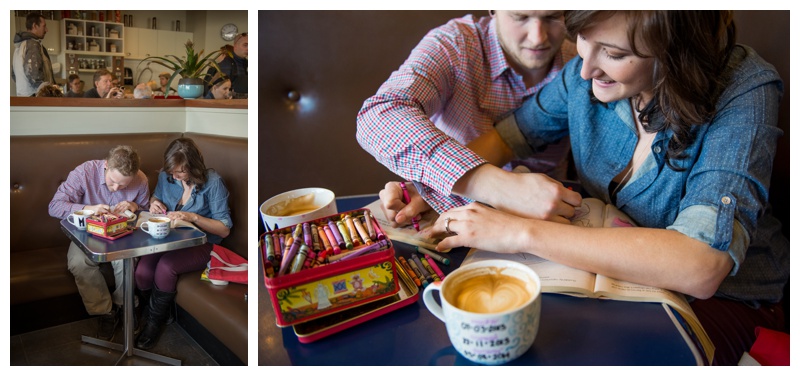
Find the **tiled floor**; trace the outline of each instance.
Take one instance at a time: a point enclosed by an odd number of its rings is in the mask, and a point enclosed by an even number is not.
[[[99,365],[112,366],[119,360],[121,352],[81,342],[81,335],[95,336],[97,327],[96,317],[80,321],[22,334],[11,337],[10,365],[64,365],[87,366]],[[218,365],[176,322],[167,326],[155,347],[150,352],[181,360],[183,365],[191,366]],[[134,356],[122,359],[119,365],[165,365],[148,359]],[[123,343],[121,326],[115,334],[114,342]]]

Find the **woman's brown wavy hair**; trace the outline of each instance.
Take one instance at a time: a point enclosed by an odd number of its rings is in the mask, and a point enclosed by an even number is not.
[[[569,36],[574,40],[581,31],[591,27],[611,17],[618,12],[624,13],[628,21],[628,37],[633,53],[640,57],[654,57],[654,98],[647,104],[633,102],[641,111],[639,118],[647,132],[653,132],[669,129],[673,130],[674,136],[669,142],[666,158],[668,165],[674,170],[680,169],[671,162],[687,157],[682,153],[694,140],[693,125],[705,124],[714,117],[718,98],[727,84],[728,78],[722,75],[736,42],[736,30],[732,11],[678,11],[645,10],[641,11],[565,11],[565,23]],[[665,121],[651,121],[660,118]]]
[[[175,182],[171,174],[174,169],[182,167],[186,168],[189,175],[189,182],[196,185],[198,191],[208,181],[208,174],[203,157],[197,146],[193,140],[189,138],[179,138],[172,141],[167,148],[164,154],[164,160],[163,169],[168,175],[168,180],[170,183]]]

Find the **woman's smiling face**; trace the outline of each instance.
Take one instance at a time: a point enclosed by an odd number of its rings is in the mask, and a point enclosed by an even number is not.
[[[580,56],[584,59],[581,71],[581,77],[587,80],[592,80],[592,89],[595,96],[602,102],[607,103],[640,95],[642,103],[647,103],[653,96],[653,79],[654,59],[640,57],[634,54],[632,47],[629,42],[627,33],[628,23],[626,17],[622,12],[615,15],[588,28],[580,31],[577,37],[577,49]],[[647,48],[637,41],[637,45],[642,53],[647,54]]]

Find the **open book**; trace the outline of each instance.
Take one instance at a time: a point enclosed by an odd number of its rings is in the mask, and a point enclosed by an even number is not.
[[[373,216],[389,239],[393,241],[397,241],[434,250],[440,239],[426,238],[420,235],[412,225],[401,227],[393,227],[391,222],[385,217],[380,200],[376,200],[365,207],[370,210]],[[434,210],[430,210],[422,216],[418,223],[420,228],[423,229],[433,224],[438,218],[438,214]],[[439,252],[447,252],[451,249],[446,249]]]
[[[461,265],[488,259],[503,259],[519,262],[528,266],[539,274],[542,284],[542,291],[546,293],[560,293],[583,297],[601,298],[617,300],[665,303],[680,313],[696,336],[709,363],[711,365],[715,348],[683,294],[660,288],[642,285],[615,279],[563,265],[527,253],[503,254],[480,250],[472,248]],[[583,199],[582,206],[576,210],[576,214],[572,219],[572,224],[585,227],[630,227],[635,226],[634,222],[626,215],[613,206],[593,198]]]
[[[138,219],[136,223],[137,228],[141,227],[141,224],[148,221],[152,217],[166,217],[166,215],[160,214],[153,214],[148,211],[143,211],[138,214]],[[182,220],[172,220],[170,228],[179,228],[183,227],[188,228],[192,228],[200,230],[197,226],[190,222]]]

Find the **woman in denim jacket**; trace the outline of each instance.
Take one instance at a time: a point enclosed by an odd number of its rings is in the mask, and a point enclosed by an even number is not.
[[[789,277],[789,242],[781,233],[781,223],[771,215],[768,194],[777,141],[783,132],[776,126],[783,85],[775,69],[747,46],[737,45],[732,11],[568,11],[565,18],[568,33],[577,40],[579,56],[567,64],[559,76],[492,131],[469,145],[495,166],[533,153],[541,146],[570,135],[579,180],[590,195],[617,206],[641,227],[593,229],[522,217],[474,203],[442,214],[427,236],[451,235],[440,243],[439,248],[466,246],[499,252],[527,252],[566,265],[628,281],[669,289],[689,295],[692,307],[717,348],[714,364],[735,364],[755,341],[755,325],[783,331],[782,290]],[[485,164],[465,174],[453,189],[478,201],[499,184],[496,167]],[[560,209],[561,221],[572,213]]]
[[[198,246],[144,256],[140,259],[135,272],[135,282],[145,302],[150,301],[144,319],[139,321],[144,324],[137,338],[136,347],[144,349],[149,349],[155,346],[163,326],[166,322],[175,298],[177,279],[180,274],[204,269],[209,261],[212,247],[229,235],[232,224],[228,202],[229,194],[220,176],[214,170],[206,168],[202,155],[193,140],[188,138],[180,138],[171,142],[164,154],[164,165],[159,175],[155,191],[150,200],[150,212],[156,214],[164,214],[172,220],[182,220],[190,222],[207,234],[207,243]]]

